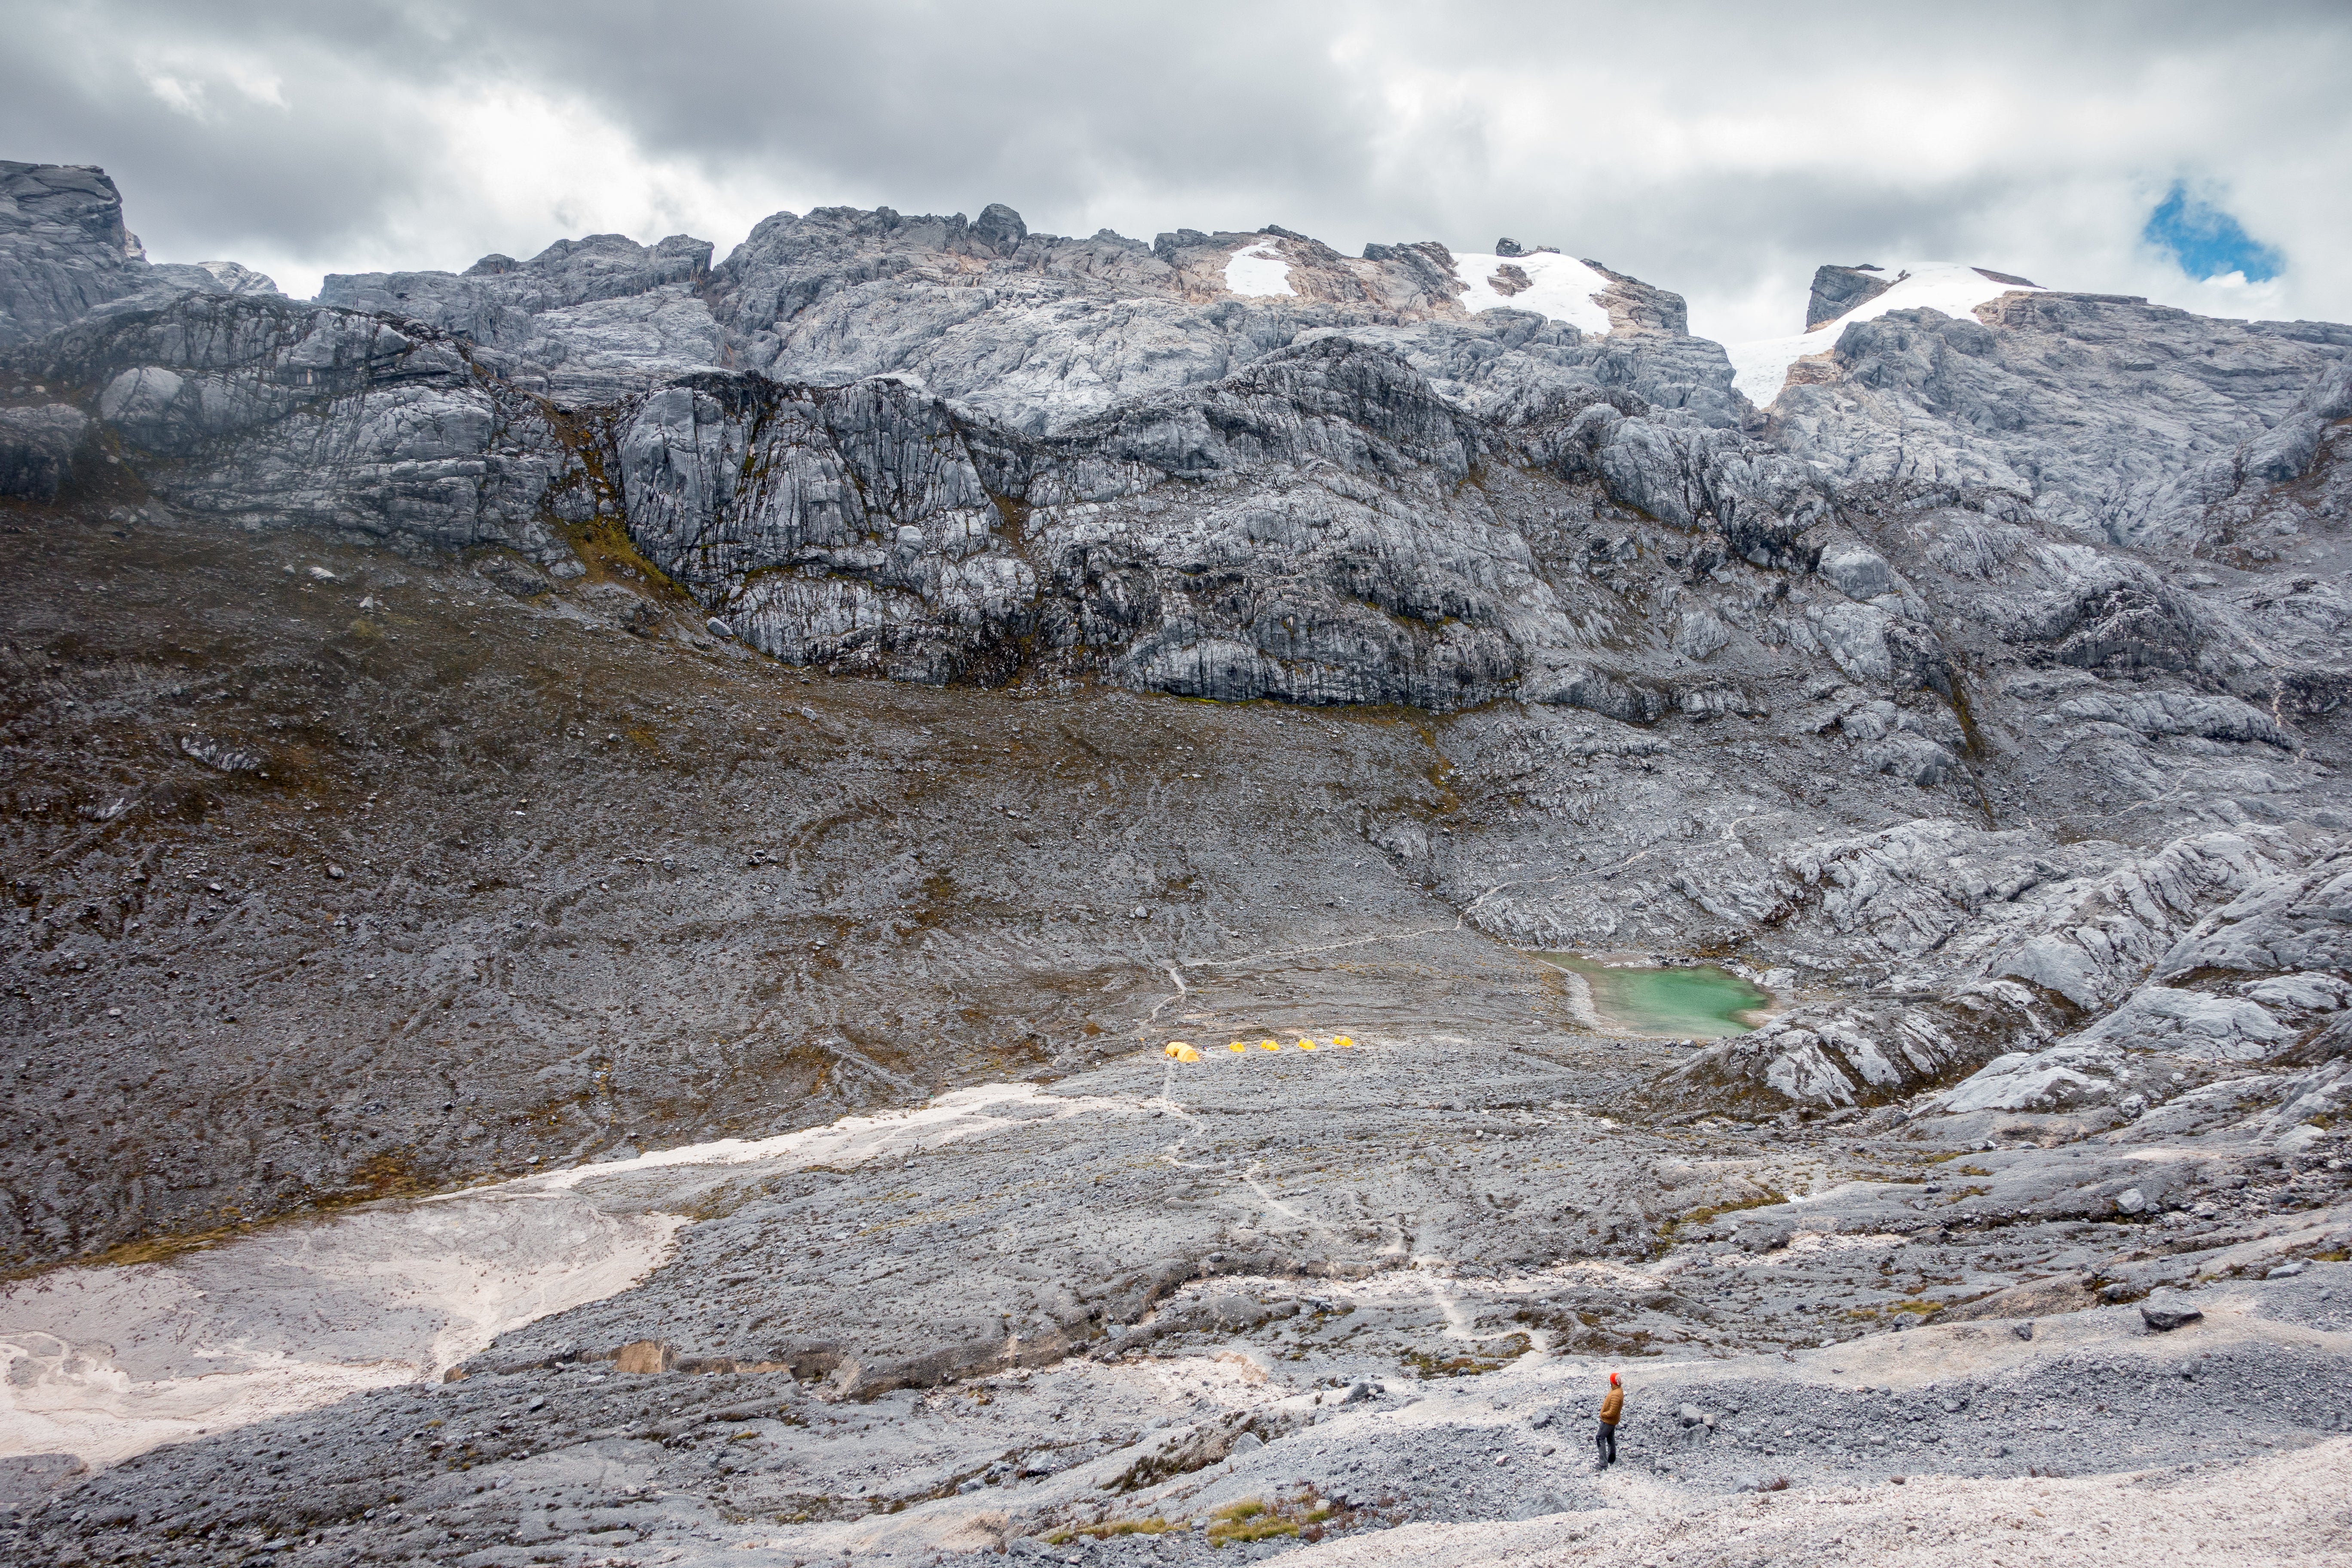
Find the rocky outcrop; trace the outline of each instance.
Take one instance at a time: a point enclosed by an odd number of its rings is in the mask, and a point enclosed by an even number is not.
[[[721,331],[699,292],[709,282],[710,243],[676,235],[648,247],[616,234],[556,242],[525,263],[499,255],[485,257],[464,273],[413,272],[328,276],[318,297],[320,304],[414,320],[476,345],[478,362],[520,390],[546,393],[567,406],[610,403],[663,379],[723,365],[728,358]]]
[[[1148,247],[1106,230],[1084,240],[1029,233],[1011,210],[994,206],[987,232],[961,217],[834,208],[768,218],[716,270],[710,295],[739,363],[781,379],[835,383],[871,374],[907,374],[1028,434],[1050,434],[1123,401],[1164,396],[1219,380],[1257,359],[1331,331],[1395,348],[1447,395],[1480,407],[1526,388],[1629,386],[1649,403],[1736,425],[1745,410],[1719,346],[1686,337],[1680,297],[1614,273],[1601,299],[1613,326],[1604,339],[1528,311],[1465,312],[1452,256],[1440,245],[1373,245],[1354,259],[1279,226],[1249,234],[1173,231]],[[1279,265],[1279,293],[1235,294],[1227,271],[1244,250]]]
[[[1964,321],[1932,310],[1895,311],[1844,329],[1815,379],[1790,385],[1773,405],[1772,437],[1845,482],[1894,482],[1918,492],[1979,485],[2020,498],[2043,520],[2084,537],[2140,544],[2194,542],[2194,502],[2228,486],[2222,471],[2285,472],[2331,399],[2352,328],[2315,323],[2222,322],[2122,297],[2037,292],[2007,294]]]
[[[566,458],[541,407],[477,371],[463,342],[409,322],[404,330],[379,317],[302,308],[277,299],[187,293],[164,309],[92,320],[18,353],[19,374],[44,374],[75,389],[132,457],[149,486],[177,507],[226,521],[312,527],[404,547],[503,544],[544,560],[570,559],[545,509]]]
[[[1806,331],[1845,314],[1882,294],[1894,285],[1896,276],[1868,263],[1854,267],[1824,265],[1817,268],[1810,289],[1804,325]]]
[[[150,264],[136,237],[124,229],[120,195],[103,170],[91,166],[39,165],[0,162],[0,351],[91,317],[162,307],[183,294],[274,295],[278,291],[271,279],[233,261]]]
[[[757,645],[789,659],[942,681],[1028,660],[1189,695],[1457,706],[1500,693],[1519,673],[1525,646],[1562,629],[1523,543],[1444,505],[1444,485],[1467,473],[1479,437],[1394,356],[1333,338],[1276,357],[1197,395],[1131,407],[1043,443],[963,416],[937,396],[889,377],[837,389],[782,388],[761,377],[712,378],[642,398],[617,426],[615,465],[630,524],[649,556]]]
[[[139,289],[144,258],[123,225],[120,194],[103,170],[93,166],[47,165],[0,161],[0,349],[22,343],[79,320],[99,306]]]

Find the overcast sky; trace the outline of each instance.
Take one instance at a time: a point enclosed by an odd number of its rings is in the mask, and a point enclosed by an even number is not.
[[[2343,4],[1723,5],[1230,4],[651,4],[645,0],[47,1],[14,6],[0,59],[0,158],[103,164],[155,260],[242,259],[306,297],[327,271],[463,267],[493,249],[525,258],[557,237],[615,229],[648,240],[684,230],[730,247],[766,213],[836,204],[971,214],[1004,200],[1039,231],[1296,228],[1340,247],[1428,237],[1482,251],[1499,235],[1554,245],[1686,294],[1696,331],[1732,341],[1796,331],[1817,263],[1956,259],[2022,274],[2050,287],[2139,294],[2210,313],[2352,320],[2352,7]],[[2235,218],[2268,281],[2198,279],[2146,234],[2150,216],[2178,186],[2199,219]]]

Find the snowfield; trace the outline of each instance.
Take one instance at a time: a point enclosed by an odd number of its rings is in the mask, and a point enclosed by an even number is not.
[[[1471,312],[1497,309],[1527,310],[1573,325],[1583,331],[1604,335],[1612,328],[1607,310],[1594,297],[1610,287],[1610,279],[1577,259],[1555,252],[1507,257],[1492,254],[1457,254],[1454,269],[1466,289],[1460,301]],[[1504,268],[1514,268],[1526,279],[1524,287]]]
[[[1840,316],[1801,334],[1725,345],[1735,370],[1735,386],[1760,408],[1778,397],[1796,360],[1828,352],[1846,324],[1874,319],[1893,311],[1926,308],[1958,318],[2011,291],[2043,291],[2039,286],[2000,281],[1974,266],[1947,262],[1921,262],[1872,269],[1899,279],[1888,290]]]
[[[1288,264],[1272,241],[1262,241],[1234,253],[1225,268],[1226,288],[1234,294],[1246,297],[1294,296],[1296,292],[1287,280]]]

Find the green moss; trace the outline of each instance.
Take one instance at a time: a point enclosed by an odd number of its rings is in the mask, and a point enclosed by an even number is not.
[[[1465,1354],[1447,1356],[1442,1352],[1408,1352],[1402,1359],[1423,1379],[1478,1375],[1496,1370],[1524,1354],[1531,1348],[1532,1341],[1526,1333],[1514,1333],[1502,1340],[1499,1351],[1484,1355]]]
[[[1699,1207],[1685,1215],[1666,1221],[1660,1228],[1659,1238],[1661,1247],[1671,1245],[1676,1233],[1685,1226],[1703,1226],[1724,1215],[1783,1204],[1788,1201],[1785,1194],[1772,1189],[1765,1189],[1755,1197],[1742,1201]]]

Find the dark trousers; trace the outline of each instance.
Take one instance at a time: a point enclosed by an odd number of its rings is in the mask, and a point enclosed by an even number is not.
[[[1613,1424],[1602,1423],[1597,1426],[1595,1441],[1601,1462],[1604,1467],[1613,1464],[1617,1458],[1615,1440],[1617,1429]]]

